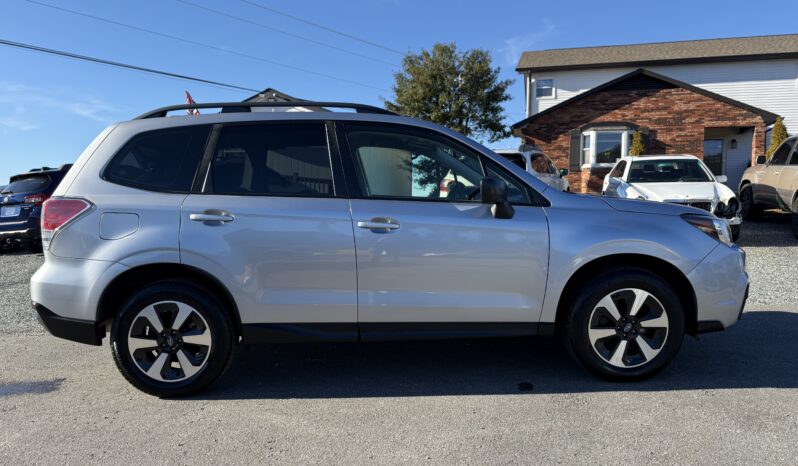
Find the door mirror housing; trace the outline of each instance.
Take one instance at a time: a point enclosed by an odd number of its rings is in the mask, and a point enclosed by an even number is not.
[[[569,170],[567,169],[560,169],[559,172],[559,176],[562,178],[568,175],[569,174]]]
[[[719,175],[715,177],[717,182],[722,183],[726,183],[728,179],[726,175]]]
[[[761,165],[766,163],[766,156],[762,155],[760,155],[756,157],[756,163],[757,165]]]
[[[491,212],[496,219],[511,219],[514,215],[514,209],[507,199],[507,186],[506,182],[500,179],[492,177],[486,177],[481,180],[480,186],[481,200],[483,204],[492,204]]]

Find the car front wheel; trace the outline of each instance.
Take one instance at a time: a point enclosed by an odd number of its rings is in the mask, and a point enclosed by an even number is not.
[[[186,396],[202,390],[218,378],[226,368],[230,360],[233,338],[232,327],[221,305],[203,290],[190,284],[170,281],[149,285],[135,293],[122,308],[113,322],[110,341],[113,356],[117,366],[124,377],[137,388],[149,394],[161,397]]]
[[[763,208],[754,202],[753,195],[753,189],[751,184],[746,184],[741,188],[739,197],[741,204],[741,213],[744,220],[757,220],[761,215]]]
[[[798,238],[798,197],[793,202],[793,203],[790,215],[791,226],[795,237]]]
[[[679,298],[669,284],[657,275],[642,269],[626,268],[609,271],[597,277],[581,289],[572,304],[565,334],[567,344],[575,359],[593,373],[603,378],[615,381],[639,380],[652,376],[664,368],[676,355],[681,345],[684,334],[684,313]]]

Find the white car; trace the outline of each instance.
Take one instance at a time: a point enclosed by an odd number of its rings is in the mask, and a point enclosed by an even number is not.
[[[695,207],[712,213],[728,222],[731,228],[734,240],[738,238],[742,221],[741,206],[734,192],[724,184],[726,177],[713,175],[707,166],[698,158],[692,155],[648,155],[644,156],[623,156],[605,177],[601,194],[612,197],[646,200],[680,204]]]
[[[543,152],[538,147],[527,145],[522,145],[517,149],[498,149],[493,151],[526,171],[534,175],[547,184],[561,191],[570,191],[568,180],[565,178],[568,174],[568,169],[557,169],[552,160]]]

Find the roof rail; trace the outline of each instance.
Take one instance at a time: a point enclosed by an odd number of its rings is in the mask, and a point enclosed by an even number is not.
[[[353,103],[331,102],[298,101],[296,102],[232,102],[200,103],[175,105],[162,107],[148,112],[138,116],[134,119],[141,119],[165,117],[171,111],[194,109],[221,108],[223,113],[244,112],[250,112],[253,107],[284,107],[293,108],[297,107],[308,108],[341,108],[352,109],[359,113],[365,113],[391,115],[397,114],[388,110],[373,106]]]

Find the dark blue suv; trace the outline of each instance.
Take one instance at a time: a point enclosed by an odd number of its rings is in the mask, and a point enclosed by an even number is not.
[[[32,169],[29,172],[12,176],[9,184],[0,191],[0,249],[7,250],[20,246],[25,246],[38,251],[41,247],[40,217],[42,205],[51,195],[73,164],[65,164],[58,168],[51,168],[47,167]]]

